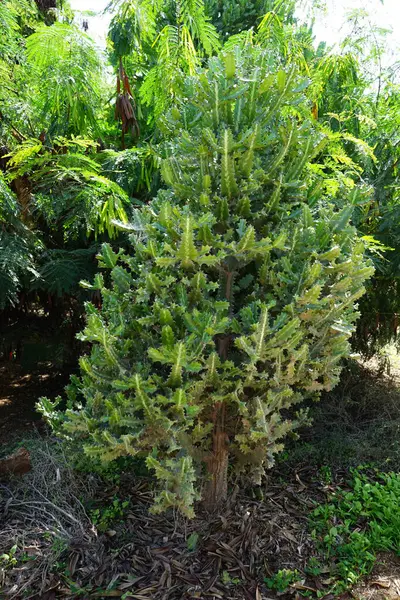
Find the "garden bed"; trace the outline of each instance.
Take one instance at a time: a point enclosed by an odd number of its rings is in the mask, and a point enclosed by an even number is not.
[[[59,372],[42,380],[38,372],[26,379],[17,366],[3,367],[3,389],[10,383],[8,395],[13,398],[13,410],[3,425],[4,441],[0,456],[24,445],[30,452],[34,469],[23,477],[2,483],[0,489],[0,553],[1,557],[0,591],[5,599],[109,598],[169,600],[191,598],[244,600],[307,596],[331,598],[347,586],[335,572],[337,560],[324,552],[310,516],[315,506],[327,503],[339,489],[349,490],[350,468],[375,456],[378,469],[398,469],[397,433],[399,397],[396,364],[390,377],[377,374],[376,369],[359,366],[343,375],[341,386],[314,410],[314,426],[304,431],[300,442],[290,445],[260,487],[239,492],[239,482],[231,481],[230,503],[217,515],[198,514],[196,519],[188,520],[173,511],[159,515],[151,514],[152,482],[137,465],[119,474],[111,470],[105,478],[74,472],[58,440],[47,436],[43,427],[33,420],[33,396],[43,392],[45,384],[52,394],[61,393],[64,382]],[[352,592],[358,598],[391,598],[397,594],[399,563],[394,554],[380,552],[370,577],[366,568],[362,581]],[[14,442],[7,437],[12,428]]]

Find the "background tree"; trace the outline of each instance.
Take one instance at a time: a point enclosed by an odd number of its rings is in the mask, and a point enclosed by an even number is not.
[[[47,273],[47,259],[54,256],[62,257],[62,273],[76,274],[70,278],[59,278],[57,270],[49,269],[55,276],[49,289],[80,296],[77,285],[79,278],[93,272],[93,257],[100,242],[116,234],[111,222],[114,217],[124,220],[131,206],[148,201],[162,185],[159,171],[164,113],[184,94],[184,79],[224,42],[227,51],[237,45],[261,47],[268,50],[277,70],[293,64],[311,81],[306,93],[312,102],[309,113],[330,141],[322,156],[325,183],[337,196],[339,180],[346,186],[366,182],[374,188],[375,195],[356,207],[354,221],[368,242],[378,272],[367,300],[363,300],[362,315],[354,345],[367,353],[373,353],[383,344],[397,339],[397,290],[398,270],[395,252],[383,248],[396,248],[397,108],[396,63],[385,67],[384,54],[386,33],[372,26],[360,12],[352,15],[353,32],[338,51],[315,46],[311,29],[295,20],[292,3],[280,0],[261,6],[268,11],[255,16],[259,3],[236,4],[230,12],[227,5],[210,2],[159,5],[141,0],[119,1],[113,4],[115,12],[110,31],[110,55],[117,68],[121,56],[129,81],[128,103],[140,128],[133,127],[134,135],[126,135],[127,151],[120,152],[120,134],[114,119],[113,93],[107,80],[102,60],[90,39],[69,23],[71,18],[60,4],[56,13],[59,22],[47,27],[34,0],[9,0],[0,6],[1,49],[0,68],[3,83],[0,93],[0,165],[10,193],[16,194],[24,226],[37,234],[36,273]],[[35,280],[32,298],[36,297],[38,284],[46,294],[46,284],[51,278]],[[239,12],[241,22],[252,29],[239,31],[236,27]],[[65,252],[72,252],[69,264]]]
[[[74,26],[63,22],[45,26],[33,0],[19,3],[11,1],[0,5],[1,42],[4,46],[0,66],[4,84],[0,92],[1,109],[0,120],[0,167],[3,174],[0,195],[0,207],[3,225],[1,246],[4,271],[1,305],[4,310],[12,305],[26,309],[29,303],[48,309],[51,305],[53,317],[57,312],[57,304],[62,312],[70,310],[76,297],[82,297],[79,280],[93,276],[99,237],[106,240],[116,235],[111,219],[126,220],[129,209],[129,197],[118,184],[105,176],[99,158],[100,142],[95,138],[108,133],[106,96],[108,87],[103,78],[104,72],[102,60],[92,40]],[[1,315],[7,323],[7,313]]]
[[[312,85],[311,90],[316,114],[320,122],[342,135],[337,157],[348,164],[348,175],[355,181],[364,181],[374,190],[370,201],[359,207],[355,215],[355,221],[359,230],[371,244],[370,252],[376,268],[375,276],[368,285],[368,292],[360,302],[361,315],[353,341],[354,348],[368,356],[375,354],[388,343],[397,342],[398,318],[400,311],[398,282],[399,278],[399,265],[396,252],[399,236],[397,225],[398,201],[396,182],[398,175],[398,143],[397,139],[399,94],[397,80],[398,64],[391,55],[389,31],[375,26],[370,16],[364,11],[355,11],[349,16],[350,34],[335,51],[328,50],[313,59],[311,71]],[[373,151],[373,156],[367,149],[366,143]]]
[[[0,311],[9,305],[17,302],[18,293],[24,285],[28,287],[37,279],[38,273],[35,267],[35,258],[40,247],[36,236],[29,231],[28,227],[24,224],[20,207],[15,196],[6,184],[2,175],[0,173]]]
[[[46,135],[51,137],[55,135],[84,135],[90,132],[95,138],[99,131],[96,119],[100,116],[101,102],[102,63],[92,40],[74,26],[62,23],[56,23],[50,27],[43,25],[27,39],[27,56],[29,67],[35,70],[35,79],[37,83],[46,81],[46,85],[42,85],[34,111],[45,127]]]
[[[110,4],[115,13],[110,26],[109,36],[114,60],[117,64],[123,58],[126,71],[134,76],[135,82],[139,82],[136,99],[139,103],[139,117],[141,113],[141,104],[145,107],[147,120],[151,123],[164,113],[169,108],[174,97],[179,94],[186,74],[193,74],[203,57],[212,55],[218,48],[220,44],[217,32],[206,13],[204,0],[185,0],[181,2],[155,2],[148,0],[116,0]]]
[[[294,18],[295,2],[291,0],[251,0],[246,2],[243,0],[233,3],[228,0],[206,0],[205,5],[206,12],[224,41],[231,36],[251,29],[256,30],[265,14],[273,11],[278,17],[286,23],[290,24],[294,24]]]

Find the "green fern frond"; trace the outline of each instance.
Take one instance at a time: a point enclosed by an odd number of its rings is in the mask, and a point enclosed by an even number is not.
[[[79,291],[79,285],[82,280],[90,280],[92,279],[96,269],[94,258],[96,250],[94,248],[71,251],[65,250],[48,250],[42,255],[38,269],[39,277],[33,285],[33,289],[42,289],[51,294],[61,297],[67,294],[77,294]]]

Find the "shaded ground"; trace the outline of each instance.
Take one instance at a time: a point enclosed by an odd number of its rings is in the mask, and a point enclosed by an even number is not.
[[[279,569],[297,569],[302,575],[302,584],[323,590],[323,583],[303,574],[307,560],[316,552],[307,525],[307,517],[313,505],[311,495],[323,499],[324,493],[320,485],[314,481],[306,482],[295,476],[283,486],[277,471],[261,491],[264,497],[261,501],[232,489],[229,503],[221,515],[211,516],[201,515],[190,521],[172,512],[160,515],[151,515],[152,492],[149,480],[126,473],[117,484],[106,486],[95,478],[79,480],[71,471],[56,444],[38,438],[30,444],[34,468],[25,478],[0,488],[0,500],[5,510],[0,521],[0,555],[16,545],[15,562],[0,570],[0,590],[6,598],[30,598],[50,600],[57,598],[123,597],[127,600],[177,600],[197,598],[205,599],[260,600],[276,597],[275,593],[268,589],[264,581]],[[116,499],[120,508],[119,497],[129,501],[120,514],[113,509],[113,521],[105,520],[105,508],[113,507]],[[86,499],[86,508],[78,501],[82,494]]]
[[[0,557],[4,552],[11,557],[6,565],[0,561],[0,598],[42,600],[121,597],[125,600],[182,600],[187,599],[262,600],[309,595],[331,600],[329,568],[314,575],[305,567],[311,558],[320,559],[310,532],[308,520],[315,503],[323,503],[335,487],[346,479],[349,467],[372,462],[382,469],[400,470],[400,377],[397,363],[392,364],[391,374],[378,374],[378,364],[362,365],[353,363],[344,375],[340,386],[311,409],[315,424],[302,432],[301,440],[288,446],[261,489],[239,491],[233,484],[229,503],[223,513],[214,517],[201,516],[190,522],[171,512],[163,515],[152,515],[149,511],[152,496],[151,481],[140,475],[135,465],[108,484],[95,476],[79,476],[71,470],[59,444],[38,435],[25,443],[32,452],[33,471],[22,479],[0,485]],[[67,378],[62,372],[43,363],[43,368],[27,373],[13,363],[0,367],[0,439],[7,440],[10,429],[19,430],[19,437],[37,422],[33,407],[39,395],[55,396],[62,391]],[[391,600],[400,596],[400,558],[387,554],[379,556],[372,575],[342,599]],[[268,588],[266,580],[282,569],[297,571],[297,581],[291,584],[286,595]]]
[[[52,397],[62,393],[76,364],[81,347],[75,339],[76,323],[72,323],[66,319],[56,322],[45,315],[33,313],[0,326],[0,449],[12,439],[22,435],[26,432],[41,426],[40,418],[34,406],[41,395]]]
[[[365,600],[392,600],[400,598],[400,557],[392,554],[380,554],[374,567],[373,571],[369,577],[354,588],[353,593],[355,597]]]
[[[41,426],[40,416],[35,409],[35,404],[40,396],[45,395],[52,397],[61,393],[70,376],[51,363],[47,362],[38,364],[33,370],[26,371],[21,365],[15,362],[0,363],[0,447],[10,442],[10,438],[21,436],[26,432]]]
[[[318,468],[345,469],[363,464],[371,464],[383,470],[400,470],[400,366],[399,356],[395,356],[391,363],[390,371],[381,372],[380,365],[375,362],[364,363],[352,361],[343,372],[340,384],[330,394],[324,394],[319,403],[310,406],[310,415],[313,420],[312,426],[302,430],[298,441],[287,443],[285,452],[278,459],[284,468],[295,469],[311,465]]]

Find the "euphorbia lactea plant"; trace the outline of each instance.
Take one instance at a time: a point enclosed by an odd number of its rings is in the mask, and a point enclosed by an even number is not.
[[[100,257],[101,265],[110,271],[107,281],[99,274],[92,285],[102,296],[101,310],[88,303],[83,339],[93,344],[90,354],[80,359],[81,373],[68,388],[70,407],[65,413],[55,413],[54,404],[42,399],[42,410],[61,425],[63,432],[80,440],[86,453],[108,461],[123,455],[145,455],[148,467],[154,470],[161,489],[155,503],[156,510],[175,506],[191,517],[195,500],[202,497],[208,508],[216,508],[227,497],[229,465],[259,483],[265,468],[271,466],[285,436],[302,422],[303,413],[292,408],[306,398],[332,388],[338,381],[341,359],[348,354],[357,301],[364,292],[363,284],[373,270],[363,259],[363,246],[350,222],[353,205],[359,192],[356,188],[333,205],[316,164],[326,142],[307,119],[312,115],[304,94],[307,84],[294,70],[271,72],[268,56],[253,48],[209,60],[208,68],[186,81],[186,96],[165,119],[166,153],[161,169],[166,186],[150,204],[137,212],[131,229],[132,253],[118,252],[104,244]]]

